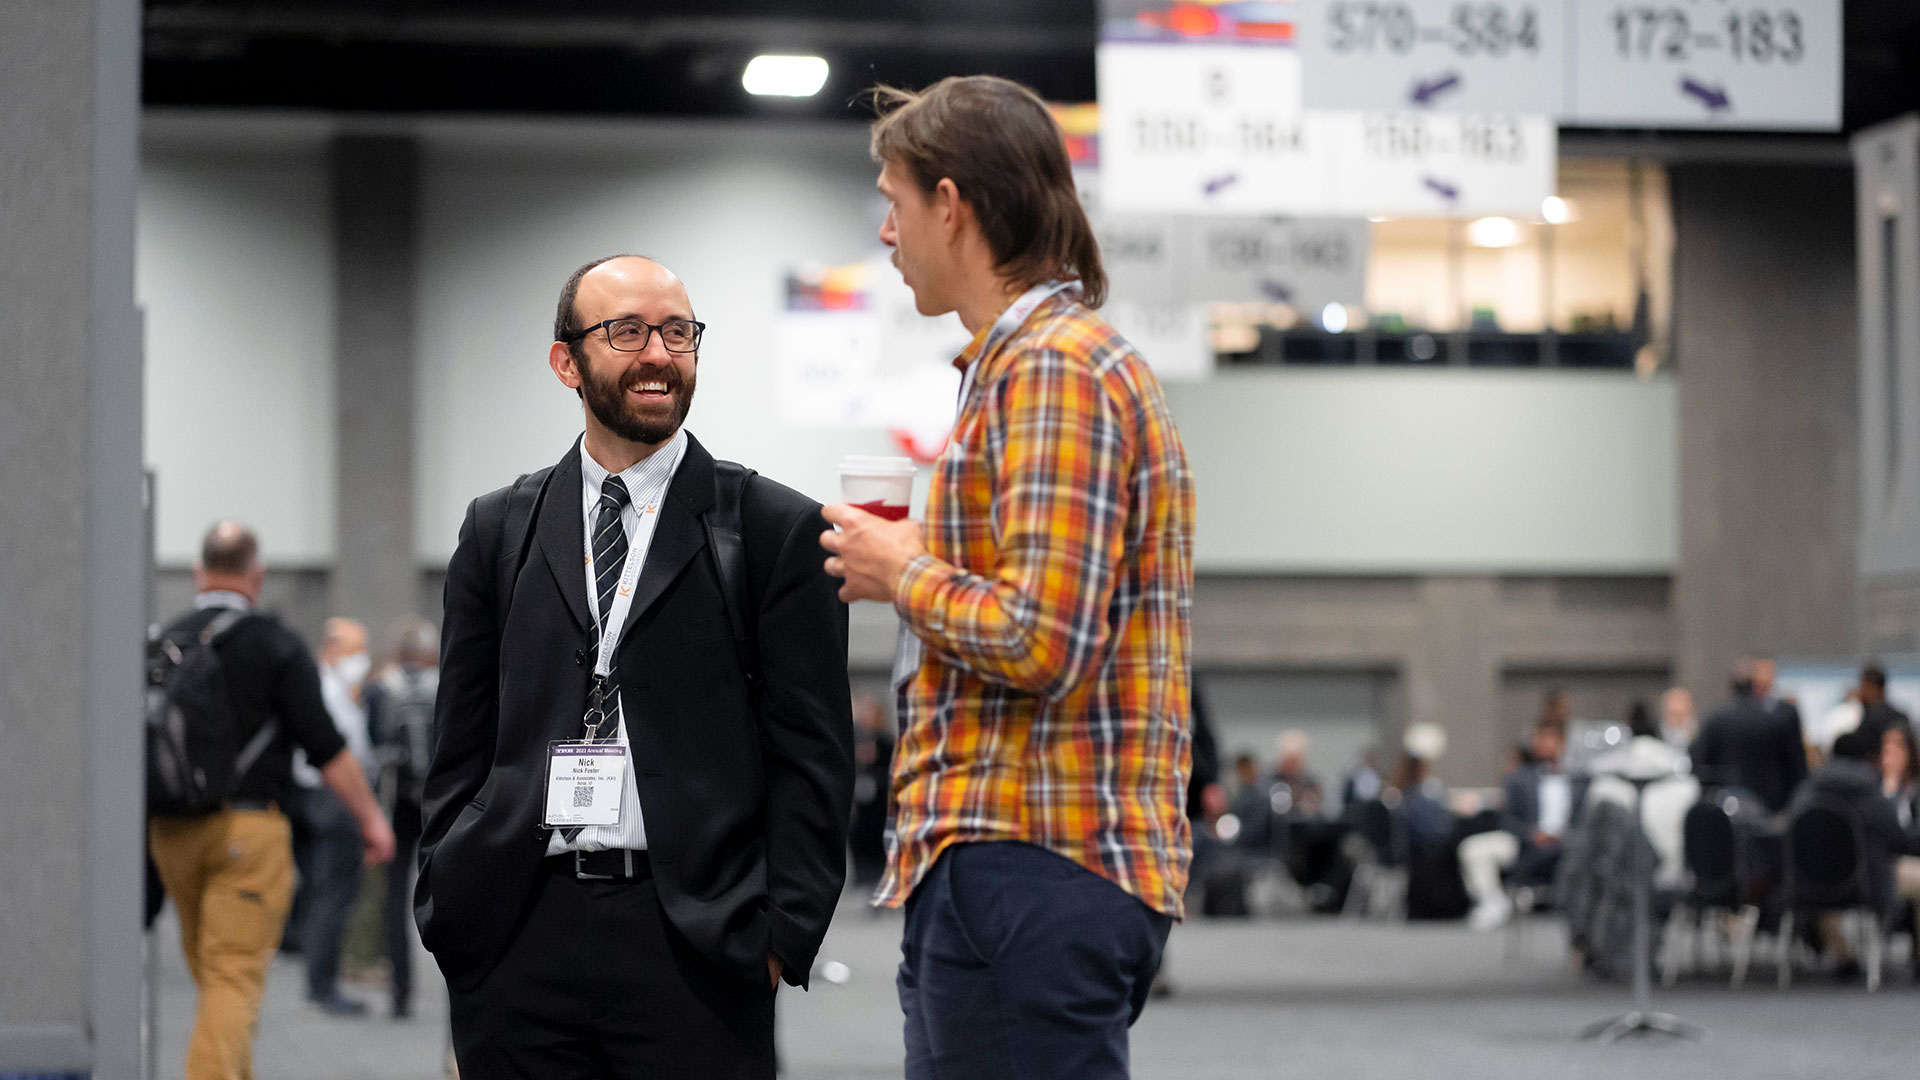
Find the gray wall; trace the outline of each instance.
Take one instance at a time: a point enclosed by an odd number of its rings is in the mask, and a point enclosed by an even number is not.
[[[1856,648],[1855,567],[1858,515],[1856,309],[1853,177],[1845,167],[1685,165],[1672,168],[1671,186],[1676,228],[1676,360],[1680,374],[1680,560],[1674,583],[1679,678],[1699,696],[1720,697],[1730,663],[1748,651],[1807,658],[1849,658]]]
[[[0,297],[0,522],[0,744],[0,884],[0,1072],[87,1072],[106,1079],[138,1076],[141,985],[139,731],[142,565],[139,326],[132,294],[139,9],[136,4],[37,1],[0,6]]]
[[[212,517],[239,514],[258,526],[269,561],[343,565],[340,606],[376,609],[400,587],[391,507],[411,501],[413,554],[424,563],[447,558],[468,499],[555,459],[579,428],[579,404],[545,368],[554,293],[583,259],[621,249],[653,253],[682,274],[708,330],[691,428],[707,445],[822,499],[834,496],[841,454],[895,452],[884,429],[798,426],[779,406],[780,366],[773,360],[786,271],[809,261],[852,262],[874,250],[878,214],[863,134],[857,127],[421,120],[387,125],[380,137],[283,120],[277,131],[229,118],[159,118],[153,127],[143,205],[142,296],[153,311],[155,400],[149,456],[159,474],[161,558],[183,563]],[[1196,564],[1211,571],[1296,573],[1670,573],[1677,553],[1674,384],[1615,372],[1376,369],[1225,371],[1208,381],[1167,387],[1201,490]],[[271,350],[222,330],[256,322],[274,328]],[[670,162],[632,155],[626,148],[655,140],[676,146]],[[232,403],[217,423],[197,423],[215,399]],[[286,455],[250,452],[265,441],[291,444]]]

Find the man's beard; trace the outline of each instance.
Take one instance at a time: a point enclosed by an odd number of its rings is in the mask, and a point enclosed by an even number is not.
[[[682,425],[690,409],[698,378],[690,373],[683,381],[679,369],[673,365],[647,366],[628,369],[618,377],[598,378],[583,354],[575,358],[582,377],[582,396],[588,408],[603,427],[624,440],[655,446],[672,437]],[[667,418],[637,415],[627,397],[628,389],[644,381],[659,381],[665,384],[673,406]]]

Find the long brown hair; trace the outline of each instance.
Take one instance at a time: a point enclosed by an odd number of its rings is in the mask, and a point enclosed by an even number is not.
[[[901,167],[922,191],[930,194],[942,179],[950,179],[977,219],[1000,273],[1017,284],[1030,285],[1053,278],[1079,278],[1085,304],[1095,308],[1105,301],[1108,285],[1094,233],[1077,195],[1061,131],[1039,96],[1020,84],[994,76],[947,77],[920,93],[882,85],[870,91],[878,115],[871,130],[870,152],[877,163]]]

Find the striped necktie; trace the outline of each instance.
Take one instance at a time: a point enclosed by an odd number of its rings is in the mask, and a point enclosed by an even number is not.
[[[594,560],[596,611],[603,630],[610,615],[629,551],[629,542],[622,521],[623,510],[631,501],[630,494],[619,475],[609,475],[603,483],[594,521],[591,545]],[[618,687],[618,675],[614,657],[608,657],[608,674],[604,679],[596,678],[590,688],[583,722],[587,739],[610,738],[617,734],[617,725],[610,726],[609,708]],[[560,829],[563,840],[571,843],[581,830],[577,828]]]
[[[629,551],[629,543],[622,521],[622,512],[632,499],[619,475],[610,475],[603,484],[595,519],[592,543],[595,575],[595,593],[598,617],[603,632],[610,615]],[[596,679],[589,698],[585,722],[589,739],[598,736],[609,719],[606,709],[608,702],[618,685],[616,657],[607,657],[608,674],[604,680]]]

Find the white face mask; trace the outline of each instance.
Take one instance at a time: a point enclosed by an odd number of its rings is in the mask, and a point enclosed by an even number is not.
[[[371,662],[367,653],[359,652],[343,657],[333,665],[335,672],[346,682],[351,685],[356,685],[362,682],[370,672]]]

